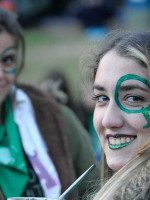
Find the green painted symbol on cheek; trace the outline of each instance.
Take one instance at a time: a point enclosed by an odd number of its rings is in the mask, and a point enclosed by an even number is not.
[[[5,74],[15,74],[16,72],[16,67],[15,67],[10,71],[3,70]]]
[[[119,100],[119,89],[121,85],[124,81],[131,80],[131,79],[136,80],[142,82],[148,86],[150,89],[150,83],[145,79],[137,75],[131,74],[127,74],[123,76],[118,80],[115,90],[115,100],[117,104],[120,108],[122,110],[128,114],[142,113],[146,120],[147,120],[147,124],[144,126],[142,127],[145,128],[149,128],[150,126],[150,117],[148,112],[150,111],[150,105],[144,108],[143,106],[141,109],[135,110],[130,110],[122,106],[122,105]]]

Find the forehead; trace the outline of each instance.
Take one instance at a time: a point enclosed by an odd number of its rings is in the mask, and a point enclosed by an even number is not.
[[[2,32],[1,34],[0,32],[0,53],[5,49],[11,46],[15,45],[15,41],[13,37],[13,36],[6,32]]]
[[[124,57],[118,54],[115,50],[112,50],[110,51],[104,55],[99,64],[99,66],[96,74],[95,81],[96,84],[107,84],[107,86],[110,82],[110,85],[115,84],[118,80],[118,79],[126,74],[135,74],[144,78],[150,81],[150,78],[146,68],[142,67],[135,59],[127,57]]]

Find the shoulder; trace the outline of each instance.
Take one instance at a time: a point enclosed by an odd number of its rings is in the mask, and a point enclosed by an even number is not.
[[[60,105],[60,107],[64,123],[66,132],[68,139],[71,153],[73,158],[77,157],[79,159],[78,155],[79,151],[80,151],[80,154],[83,149],[85,152],[85,145],[87,150],[88,146],[90,150],[90,139],[89,134],[85,129],[80,121],[76,115],[71,109],[64,105]],[[80,150],[79,149],[80,147]]]
[[[29,84],[22,83],[18,83],[16,84],[17,88],[21,89],[27,94],[30,99],[32,103],[38,104],[39,102],[41,105],[41,102],[45,102],[45,106],[47,104],[53,104],[57,105],[57,103],[53,95],[54,94],[49,94],[34,86]]]
[[[73,120],[73,124],[75,121],[75,123],[79,123],[80,125],[80,122],[73,111],[68,107],[66,105],[62,104],[60,104],[60,108],[64,117],[65,120],[68,120],[69,118],[69,121]]]
[[[93,152],[91,144],[90,136],[86,129],[84,127],[81,122],[72,110],[66,106],[62,105],[61,104],[61,108],[63,119],[65,124],[66,132],[69,142],[70,151],[72,155],[73,160],[79,171],[77,172],[77,176],[81,175],[91,164],[95,163],[96,167],[97,165],[97,163],[94,155]],[[98,177],[99,172],[95,175]],[[98,172],[98,167],[96,169]]]
[[[33,106],[36,117],[40,123],[41,119],[43,121],[47,121],[50,117],[53,118],[61,118],[61,113],[62,113],[59,106],[58,102],[57,102],[52,94],[49,94],[41,90],[34,86],[27,84],[20,84],[20,83],[16,85],[18,89],[19,88],[22,89],[28,96],[29,97],[31,102]]]
[[[38,97],[43,96],[47,96],[47,94],[43,92],[43,91],[32,85],[24,83],[17,83],[16,87],[17,85],[17,88],[23,89],[22,90],[30,96],[32,95],[33,96]]]
[[[64,105],[60,105],[60,107],[64,121],[67,131],[67,134],[71,135],[71,137],[76,138],[75,140],[77,141],[78,139],[81,143],[83,137],[86,141],[89,140],[89,134],[84,127],[81,122],[73,111],[68,107]]]

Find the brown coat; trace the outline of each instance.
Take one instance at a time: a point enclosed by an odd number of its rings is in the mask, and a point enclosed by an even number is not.
[[[21,89],[22,89],[26,92],[30,99],[34,108],[35,113],[38,124],[43,137],[46,143],[51,157],[53,161],[59,176],[62,187],[62,192],[66,190],[75,180],[74,170],[73,169],[71,157],[69,151],[67,137],[65,133],[63,121],[61,112],[56,102],[53,98],[48,98],[47,95],[36,89],[31,86],[20,85]],[[73,199],[74,197],[73,193],[69,195],[69,199]]]

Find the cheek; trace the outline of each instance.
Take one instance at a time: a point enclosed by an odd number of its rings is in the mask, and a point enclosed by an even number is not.
[[[94,110],[93,121],[94,127],[97,133],[98,125],[98,118],[97,114],[96,109]]]
[[[94,126],[98,136],[100,142],[103,150],[105,149],[105,143],[106,143],[105,139],[105,135],[104,130],[102,124],[102,112],[99,112],[99,110],[95,109],[94,113],[93,122]]]
[[[142,113],[138,113],[136,114],[131,114],[126,117],[128,122],[132,128],[138,132],[147,132],[147,128],[144,128],[144,125],[145,127],[148,123],[150,127],[150,124],[146,119]]]
[[[7,78],[7,82],[8,84],[12,84],[15,80],[15,75],[9,75]]]
[[[101,127],[102,122],[102,118],[101,114],[96,107],[94,111],[93,123],[96,131],[98,135],[99,137],[100,135],[101,130],[102,132],[102,125]]]

